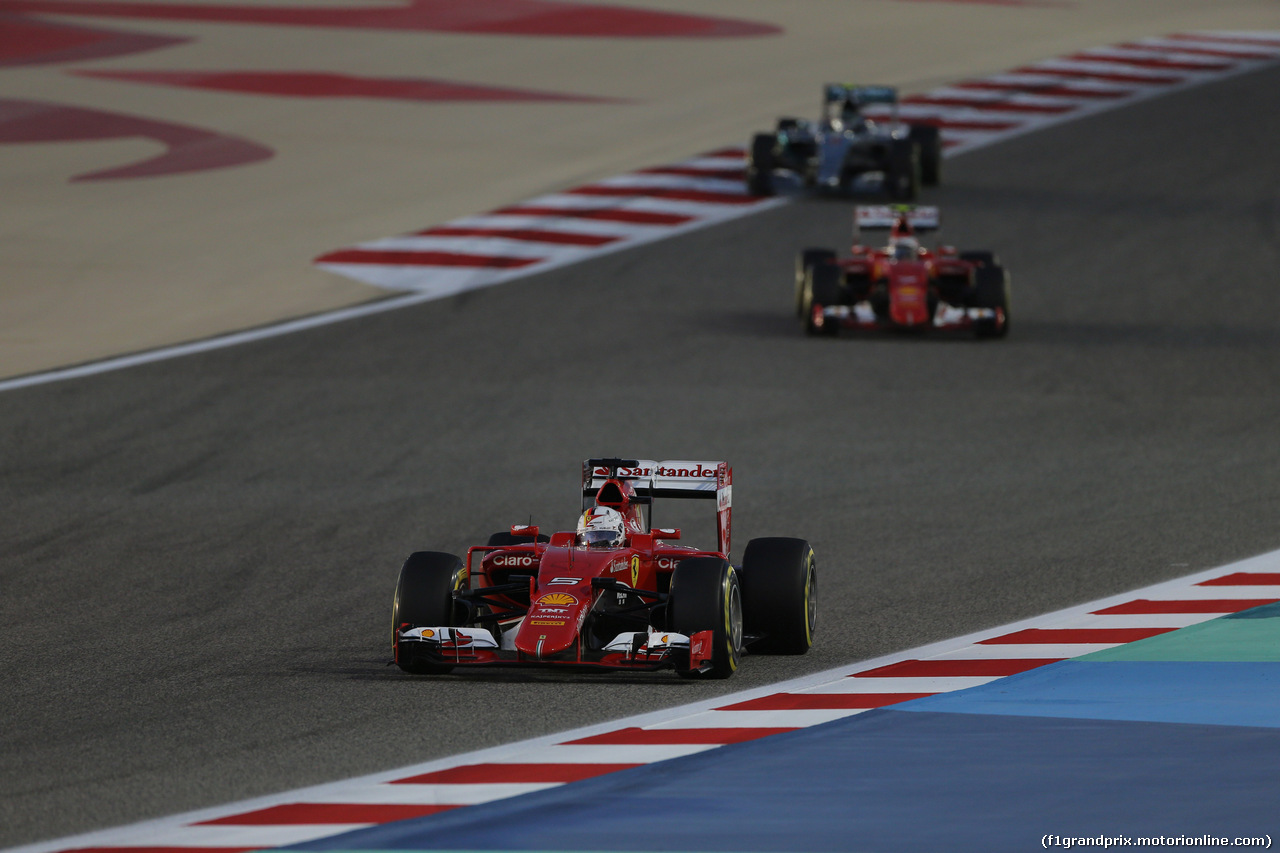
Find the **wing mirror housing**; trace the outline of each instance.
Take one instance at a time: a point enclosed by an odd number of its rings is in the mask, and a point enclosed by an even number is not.
[[[512,525],[510,529],[511,535],[521,537],[529,537],[536,543],[540,528],[536,525]]]

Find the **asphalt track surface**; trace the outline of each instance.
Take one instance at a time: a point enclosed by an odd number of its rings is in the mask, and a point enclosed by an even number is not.
[[[1274,68],[1027,136],[947,162],[944,187],[928,196],[942,206],[948,242],[997,250],[1014,273],[1014,323],[1008,340],[805,339],[791,313],[791,255],[803,245],[843,245],[849,239],[849,203],[816,199],[490,290],[256,344],[0,395],[4,543],[0,605],[0,845],[19,844],[379,770],[729,692],[989,627],[1273,549],[1280,543],[1280,327],[1280,165],[1269,142],[1280,137],[1280,71]],[[417,547],[457,551],[512,522],[571,525],[580,459],[608,453],[729,460],[734,466],[737,553],[752,535],[805,535],[818,551],[821,597],[817,648],[805,658],[751,658],[730,682],[688,683],[669,676],[573,676],[502,671],[412,679],[387,666],[388,611],[399,562]]]

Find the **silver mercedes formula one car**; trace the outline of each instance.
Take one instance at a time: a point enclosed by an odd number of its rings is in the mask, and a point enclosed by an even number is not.
[[[936,185],[940,182],[942,146],[938,127],[926,124],[908,124],[897,119],[898,91],[892,87],[827,84],[823,89],[824,116],[816,121],[793,118],[779,118],[775,132],[756,134],[752,140],[746,174],[747,191],[755,195],[765,196],[777,193],[776,177],[791,175],[806,187],[843,192],[884,192],[895,200],[912,201],[918,197],[922,185]],[[863,111],[872,106],[876,119]],[[890,109],[883,117],[885,105]]]

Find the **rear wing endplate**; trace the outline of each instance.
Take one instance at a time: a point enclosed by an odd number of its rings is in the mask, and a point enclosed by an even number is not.
[[[724,461],[663,461],[611,458],[585,459],[582,471],[582,493],[584,498],[593,497],[610,478],[629,482],[639,496],[649,498],[704,499],[717,501],[718,549],[728,556],[730,546],[732,491],[732,470]]]

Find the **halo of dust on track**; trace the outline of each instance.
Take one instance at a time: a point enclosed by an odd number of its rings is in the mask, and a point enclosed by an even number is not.
[[[791,312],[791,253],[805,245],[843,245],[849,237],[849,203],[819,198],[499,288],[254,344],[0,395],[6,527],[0,631],[5,747],[0,753],[0,844],[31,841],[374,771],[698,699],[958,635],[1191,572],[1278,546],[1280,297],[1275,290],[1280,166],[1257,142],[1280,137],[1280,71],[1270,69],[1068,124],[955,159],[937,193],[948,241],[999,252],[1014,273],[1014,329],[1006,341],[804,338]],[[817,548],[821,594],[818,642],[810,656],[749,658],[732,681],[694,684],[667,676],[587,676],[501,671],[413,679],[387,666],[389,604],[399,563],[411,549],[462,550],[508,524],[530,520],[558,529],[574,521],[578,459],[610,453],[731,460],[736,472],[735,542],[762,535],[804,535]]]
[[[780,3],[764,0],[596,0],[606,4],[763,22],[782,28],[778,35],[741,38],[574,38],[422,32],[385,32],[109,17],[47,17],[48,22],[190,40],[143,54],[4,67],[5,97],[85,108],[198,128],[254,141],[277,155],[249,166],[149,179],[70,182],[71,177],[146,159],[159,153],[155,142],[141,139],[0,146],[0,184],[6,189],[0,224],[5,240],[4,312],[0,313],[0,379],[209,337],[382,298],[385,293],[311,267],[314,257],[354,243],[430,226],[641,167],[681,160],[698,152],[740,142],[782,114],[814,115],[820,83],[830,79],[893,83],[911,93],[1072,51],[1138,37],[1197,28],[1278,29],[1275,5],[1259,0],[1163,0],[1158,4],[1109,0],[1028,0],[1024,3],[873,0]],[[409,102],[389,99],[280,97],[142,84],[75,74],[140,70],[170,72],[298,71],[383,79],[428,79],[599,98],[599,102]]]

